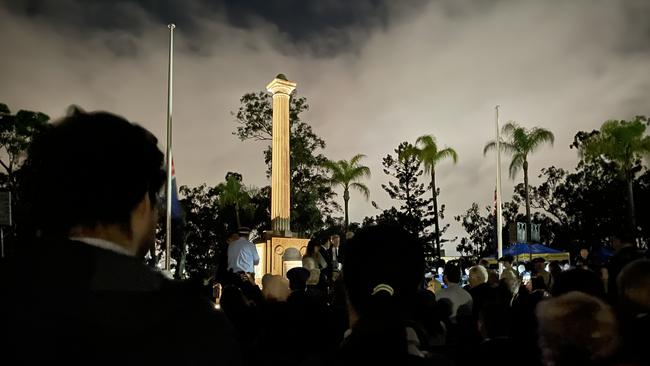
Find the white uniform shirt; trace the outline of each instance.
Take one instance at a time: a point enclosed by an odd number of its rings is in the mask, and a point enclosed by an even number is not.
[[[466,316],[468,312],[471,315],[473,301],[471,295],[457,284],[450,283],[447,288],[442,289],[436,296],[438,301],[442,299],[448,299],[451,304],[451,312],[450,319],[455,320],[458,311],[460,307],[464,307],[463,310]]]
[[[227,253],[228,257],[228,270],[232,270],[234,273],[239,272],[254,273],[254,266],[259,264],[260,259],[254,244],[244,238],[241,238],[229,244]]]

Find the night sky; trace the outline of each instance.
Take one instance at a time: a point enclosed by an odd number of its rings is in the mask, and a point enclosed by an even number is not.
[[[77,104],[88,110],[104,109],[142,123],[164,141],[166,104],[167,22],[176,22],[174,125],[174,154],[179,185],[217,184],[229,170],[242,172],[246,185],[267,186],[262,152],[264,143],[240,142],[231,133],[237,127],[230,112],[237,110],[242,93],[260,90],[280,71],[298,84],[298,94],[307,97],[312,110],[303,117],[328,144],[324,154],[332,159],[346,159],[363,152],[374,174],[370,182],[371,198],[383,209],[393,204],[380,186],[388,180],[381,170],[381,159],[403,140],[414,141],[419,135],[433,133],[442,145],[453,146],[459,153],[459,164],[443,163],[438,170],[438,179],[451,235],[465,235],[452,217],[468,209],[473,201],[485,206],[492,204],[494,185],[494,156],[483,157],[482,147],[493,135],[494,105],[501,104],[502,121],[515,120],[527,126],[543,126],[556,133],[555,147],[545,147],[530,158],[532,185],[540,169],[552,165],[572,169],[577,161],[576,152],[568,147],[576,131],[594,129],[607,119],[627,119],[639,114],[650,115],[650,1],[575,0],[571,1],[436,1],[414,0],[386,1],[355,0],[217,1],[200,0],[128,1],[72,0],[0,1],[0,100],[15,110],[22,108],[42,111],[58,119],[69,104]],[[353,192],[351,203],[351,220],[358,221],[378,211]],[[506,179],[508,158],[504,157],[504,199],[509,199],[514,181]]]

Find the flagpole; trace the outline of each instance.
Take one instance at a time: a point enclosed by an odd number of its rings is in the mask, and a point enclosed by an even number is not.
[[[166,240],[165,263],[165,270],[170,272],[171,260],[171,226],[172,192],[172,125],[173,75],[173,35],[175,27],[175,23],[170,23],[168,27],[170,31],[169,36],[169,52],[168,75],[168,93],[167,116],[167,135],[166,158],[166,170],[167,174],[166,191]]]
[[[496,138],[496,218],[497,246],[497,255],[500,259],[503,255],[502,224],[502,211],[501,188],[501,175],[500,142],[499,119],[499,105],[495,106],[496,116],[495,120]]]

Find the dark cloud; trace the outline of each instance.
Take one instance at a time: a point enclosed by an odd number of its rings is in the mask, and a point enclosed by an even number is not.
[[[127,30],[138,34],[144,29],[143,16],[155,23],[165,24],[174,22],[188,33],[198,33],[202,31],[201,22],[224,20],[231,26],[243,29],[255,29],[263,22],[275,28],[284,36],[282,40],[291,43],[291,48],[311,52],[322,57],[331,57],[341,52],[358,49],[361,45],[359,38],[365,39],[374,31],[384,29],[399,16],[411,14],[425,4],[426,0],[401,0],[399,9],[392,8],[389,0],[329,0],[315,1],[293,0],[272,1],[266,0],[97,0],[19,0],[8,2],[7,7],[13,14],[36,18],[63,28],[86,32],[101,30]],[[118,46],[118,53],[124,51]],[[353,30],[356,36],[350,36]]]
[[[621,43],[618,48],[621,52],[632,53],[646,53],[650,52],[650,1],[625,1],[621,3],[624,8],[626,19],[626,29],[627,37]]]

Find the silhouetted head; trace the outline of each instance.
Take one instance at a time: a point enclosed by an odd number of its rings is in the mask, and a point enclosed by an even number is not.
[[[562,269],[558,261],[552,261],[549,265],[549,271],[551,274],[554,280],[562,273]]]
[[[444,269],[444,282],[447,284],[456,284],[460,283],[461,279],[461,271],[459,263],[456,261],[451,261],[446,263]]]
[[[145,129],[118,116],[104,112],[85,112],[75,109],[72,114],[57,122],[31,145],[25,167],[25,188],[24,197],[29,207],[31,223],[36,231],[45,237],[93,236],[102,235],[138,254],[143,254],[153,245],[157,215],[158,195],[164,182],[163,155],[157,145],[157,139]]]
[[[400,301],[406,301],[416,295],[419,285],[423,279],[424,265],[422,246],[412,235],[400,228],[387,225],[378,225],[362,229],[356,233],[354,238],[350,240],[346,254],[343,273],[345,286],[348,294],[351,306],[362,316],[366,311],[371,311],[375,298],[379,297],[383,298],[387,296]],[[381,284],[392,288],[392,295],[390,290],[378,288]]]
[[[629,310],[637,312],[644,312],[646,313],[650,311],[650,260],[646,259],[638,259],[626,265],[617,277],[617,285],[619,293],[619,297],[621,305],[630,308]]]
[[[310,270],[300,267],[296,267],[291,269],[287,273],[287,277],[289,281],[291,291],[304,291],[307,286],[307,281],[310,276]]]
[[[619,341],[618,325],[613,310],[606,304],[597,298],[581,292],[570,292],[561,296],[542,301],[537,308],[536,312],[539,325],[539,343],[546,364],[559,366],[568,365],[597,365],[613,356],[617,349]]]
[[[371,350],[373,354],[378,356],[389,354],[397,355],[406,353],[405,320],[416,302],[419,286],[424,277],[424,260],[422,246],[417,239],[400,227],[385,225],[378,225],[360,229],[347,245],[343,269],[343,278],[350,306],[352,334],[348,341],[353,345],[345,349],[357,355],[368,355]]]
[[[489,286],[494,288],[498,286],[499,282],[499,274],[494,270],[489,270],[488,273],[488,284],[491,285]]]
[[[534,258],[532,262],[536,271],[544,271],[546,262],[545,261],[543,258]]]
[[[315,255],[319,252],[321,245],[315,239],[311,239],[308,243],[306,249],[305,255],[310,257]]]
[[[547,291],[549,290],[543,277],[539,276],[534,276],[531,281],[533,290],[543,290]]]
[[[603,299],[605,296],[603,283],[599,276],[592,271],[580,268],[574,268],[560,273],[555,280],[552,291],[554,296],[559,296],[572,291],[579,291]]]
[[[511,255],[506,255],[498,259],[498,261],[503,263],[504,265],[508,266],[512,266],[512,264],[514,261],[514,257]]]

